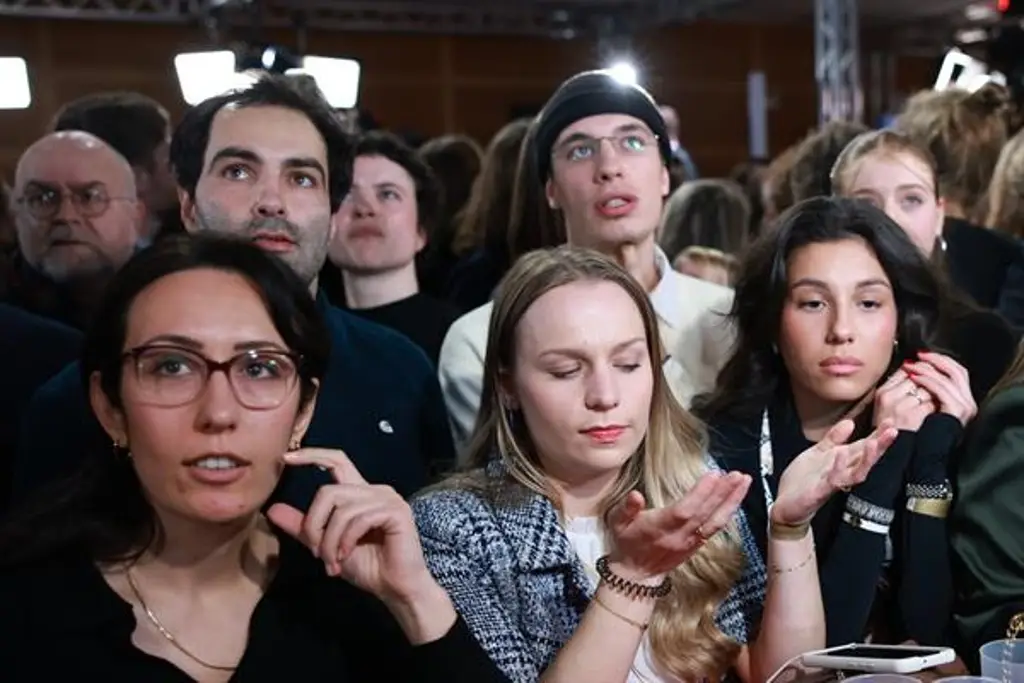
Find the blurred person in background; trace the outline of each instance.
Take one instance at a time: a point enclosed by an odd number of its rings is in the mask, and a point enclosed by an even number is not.
[[[733,260],[743,249],[748,239],[750,208],[742,189],[732,181],[717,179],[705,179],[686,182],[674,191],[666,202],[659,230],[659,244],[675,267],[682,273],[727,286],[731,283]]]
[[[986,215],[982,224],[986,227],[996,230],[1019,240],[1024,239],[1024,131],[1019,131],[1002,148],[987,194]]]
[[[135,174],[137,191],[147,212],[146,230],[141,236],[146,244],[163,232],[174,233],[183,231],[180,219],[176,186],[169,162],[169,147],[172,128],[169,113],[156,101],[137,92],[102,92],[88,95],[65,104],[52,120],[51,131],[80,130],[90,133],[107,143],[127,160]]]
[[[670,163],[670,173],[673,182],[671,183],[673,191],[681,182],[696,180],[700,177],[698,169],[687,149],[681,144],[681,131],[679,117],[677,111],[672,105],[660,104],[659,110],[665,122],[672,154],[672,163]]]
[[[768,165],[768,161],[761,159],[755,159],[735,165],[727,177],[742,187],[746,196],[750,210],[748,236],[755,239],[760,231],[764,218],[764,205],[762,193],[762,180]]]
[[[521,152],[532,120],[524,118],[506,124],[492,139],[486,150],[481,170],[475,182],[468,202],[460,217],[453,250],[459,258],[448,284],[448,298],[464,312],[478,307],[489,301],[494,288],[511,265],[510,226]]]
[[[772,225],[781,213],[794,204],[790,175],[798,154],[798,145],[793,145],[782,152],[770,162],[761,177],[761,193],[763,209],[763,228]]]
[[[869,129],[861,123],[836,121],[827,123],[806,137],[797,147],[788,176],[793,201],[798,202],[814,197],[832,195],[831,174],[837,158],[850,142]]]
[[[1009,92],[1002,86],[990,83],[972,93],[957,89],[920,93],[910,98],[897,120],[896,130],[904,133],[919,146],[929,151],[936,164],[938,185],[943,201],[944,224],[938,242],[940,249],[945,252],[950,275],[954,283],[984,308],[995,309],[1017,325],[1024,323],[1024,249],[1010,237],[983,227],[987,205],[986,198],[1000,154],[1009,137],[1009,130],[1014,111]]]
[[[416,255],[428,246],[427,241],[438,218],[438,185],[431,171],[401,139],[387,132],[374,131],[360,135],[356,140],[352,187],[334,218],[335,224],[329,247],[329,261],[322,273],[321,285],[337,305],[361,317],[398,331],[416,343],[436,365],[445,333],[459,315],[457,307],[421,292],[415,264]],[[333,291],[329,282],[337,281]]]
[[[11,202],[19,247],[7,274],[5,299],[8,303],[79,329],[87,328],[105,285],[141,244],[146,222],[146,209],[139,199],[132,168],[120,154],[101,139],[83,131],[65,131],[47,134],[28,148],[18,162]]]
[[[469,199],[473,185],[481,170],[483,159],[483,151],[473,139],[463,135],[446,135],[428,141],[419,147],[418,155],[432,170],[440,185],[442,199],[435,228],[428,240],[428,248],[421,253],[418,262],[421,287],[425,293],[441,298],[446,296],[448,282],[457,259],[454,248],[459,218]]]

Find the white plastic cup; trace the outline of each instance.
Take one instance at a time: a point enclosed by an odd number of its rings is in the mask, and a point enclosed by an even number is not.
[[[998,640],[986,644],[980,648],[981,672],[983,677],[994,679],[1002,683],[1024,683],[1024,640]]]

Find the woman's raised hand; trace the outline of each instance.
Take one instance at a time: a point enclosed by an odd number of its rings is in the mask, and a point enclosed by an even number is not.
[[[783,472],[780,478],[777,497],[772,507],[773,521],[788,525],[798,526],[809,522],[824,503],[839,490],[846,491],[865,480],[871,469],[896,438],[898,431],[891,420],[885,420],[867,437],[847,444],[856,426],[852,420],[844,419],[832,427],[822,440],[796,457]]]
[[[643,495],[636,491],[631,492],[609,515],[609,529],[613,542],[613,550],[609,559],[627,574],[629,579],[651,579],[661,577],[689,559],[712,536],[724,528],[740,506],[751,483],[750,477],[741,473],[709,472],[678,502],[663,508],[647,509]]]
[[[316,465],[331,472],[336,483],[320,487],[308,511],[304,513],[288,504],[276,503],[268,511],[267,516],[277,526],[304,544],[324,563],[328,573],[342,578],[386,602],[406,600],[422,591],[432,589],[435,584],[427,569],[410,507],[391,487],[368,484],[341,450],[308,448],[286,454],[285,462],[290,465]]]

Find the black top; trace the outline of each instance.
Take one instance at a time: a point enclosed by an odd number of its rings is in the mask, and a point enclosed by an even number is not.
[[[939,644],[947,640],[952,594],[944,520],[905,513],[904,483],[939,484],[947,478],[941,456],[953,450],[963,432],[957,419],[945,415],[928,416],[918,433],[902,432],[862,484],[853,489],[851,494],[897,513],[890,530],[894,551],[893,564],[882,580],[887,537],[843,523],[847,494],[837,494],[824,504],[812,521],[817,551],[828,647],[862,641],[870,627],[879,642],[901,642],[910,638],[922,643]],[[710,421],[711,451],[725,469],[744,472],[753,480],[742,506],[763,555],[767,556],[768,513],[764,487],[766,479],[773,499],[777,495],[778,477],[794,459],[813,444],[804,436],[788,387],[782,387],[768,406],[775,475],[760,476],[761,413],[738,418],[720,416]],[[882,601],[875,601],[881,584],[893,585],[894,591],[885,593]],[[890,601],[890,595],[898,595],[898,602]]]
[[[343,581],[326,576],[321,565],[305,548],[282,536],[279,569],[251,616],[247,647],[231,680],[243,683],[294,681],[368,682],[483,683],[505,680],[471,635],[461,618],[441,640],[413,648],[381,602]],[[0,571],[0,671],[5,682],[16,683],[47,680],[108,681],[136,681],[150,683],[188,683],[192,679],[168,661],[138,650],[130,640],[137,624],[131,606],[112,589],[86,554],[71,552],[40,562]]]
[[[447,298],[462,310],[468,312],[491,301],[494,291],[509,268],[508,257],[496,253],[486,247],[482,247],[461,258],[454,267],[449,283]]]
[[[321,311],[325,314],[332,341],[330,364],[320,390],[311,424],[303,442],[304,446],[343,449],[368,483],[390,485],[406,498],[425,486],[434,463],[452,461],[455,455],[448,419],[435,369],[420,349],[398,333],[333,307],[321,299]],[[24,498],[45,484],[73,473],[87,456],[108,457],[112,445],[93,415],[75,363],[39,389],[26,410],[15,466],[14,499]],[[272,502],[283,501],[307,510],[319,486],[330,482],[330,474],[312,466],[286,469]]]
[[[5,509],[11,486],[10,476],[20,419],[34,391],[78,356],[82,335],[74,329],[5,304],[0,304],[0,358],[5,359],[4,377],[0,394],[0,516]]]
[[[460,315],[459,310],[453,305],[422,293],[418,293],[407,298],[378,307],[365,309],[347,309],[352,313],[360,317],[400,332],[420,347],[432,361],[436,367],[444,338],[450,326]]]
[[[1016,327],[1024,326],[1024,247],[1019,241],[999,232],[981,227],[960,219],[946,218],[943,231],[947,246],[945,257],[950,277],[953,283],[970,296],[983,308],[996,310]]]

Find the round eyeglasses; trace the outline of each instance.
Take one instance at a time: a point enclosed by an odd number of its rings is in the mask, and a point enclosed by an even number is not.
[[[268,410],[280,406],[291,394],[298,380],[299,356],[282,351],[258,349],[245,351],[223,362],[213,360],[195,351],[168,345],[154,345],[135,348],[125,353],[122,359],[132,361],[139,402],[160,407],[178,407],[195,401],[206,388],[213,373],[220,371],[224,373],[235,396],[241,405],[252,410]]]
[[[112,201],[135,201],[136,197],[111,197],[102,186],[95,185],[66,192],[54,187],[37,187],[27,191],[18,201],[31,216],[39,220],[50,220],[57,216],[66,200],[70,200],[73,206],[80,216],[87,218],[97,218],[107,211]]]

